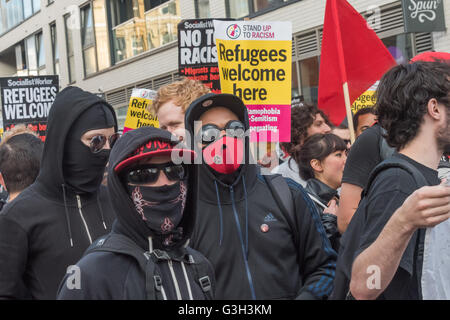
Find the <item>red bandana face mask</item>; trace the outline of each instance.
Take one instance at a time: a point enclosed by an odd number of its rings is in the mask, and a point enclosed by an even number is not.
[[[217,172],[223,174],[229,174],[235,172],[240,166],[243,162],[243,155],[244,151],[243,140],[238,138],[224,136],[218,140],[210,144],[203,149],[203,159],[206,163],[210,167]]]

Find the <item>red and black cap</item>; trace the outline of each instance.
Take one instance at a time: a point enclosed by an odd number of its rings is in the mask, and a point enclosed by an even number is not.
[[[144,144],[140,146],[132,153],[126,158],[117,164],[114,170],[118,173],[131,166],[138,161],[144,159],[148,159],[155,156],[165,155],[169,155],[175,157],[181,157],[184,159],[189,156],[191,160],[195,158],[195,152],[191,150],[177,142],[177,144],[167,141],[156,138],[148,141]]]

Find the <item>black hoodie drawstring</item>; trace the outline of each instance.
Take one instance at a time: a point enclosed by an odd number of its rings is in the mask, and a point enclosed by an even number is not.
[[[219,242],[219,246],[223,245],[222,244],[223,236],[223,216],[222,209],[220,201],[219,193],[218,189],[217,182],[218,181],[214,180],[216,191],[216,195],[218,203],[219,210],[220,224]]]
[[[244,191],[245,205],[245,210],[246,228],[246,255],[248,261],[248,232],[248,202],[246,186],[245,181],[245,177],[243,174],[242,179]]]
[[[100,191],[97,191],[97,203],[100,211],[101,219],[102,222],[105,230],[107,230],[107,227],[104,219],[104,215],[100,200]]]
[[[68,228],[69,235],[71,247],[73,247],[73,241],[71,228],[69,212],[68,211],[66,199],[66,191],[65,186],[66,185],[62,184],[63,194],[64,204],[65,208],[66,220]]]

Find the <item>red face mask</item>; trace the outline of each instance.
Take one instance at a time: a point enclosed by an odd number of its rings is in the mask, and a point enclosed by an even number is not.
[[[206,163],[214,170],[219,173],[224,174],[229,174],[235,172],[240,166],[243,162],[243,140],[237,138],[224,136],[216,141],[210,144],[203,149],[203,158]]]

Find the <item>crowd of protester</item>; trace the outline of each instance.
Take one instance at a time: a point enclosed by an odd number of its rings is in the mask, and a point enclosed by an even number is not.
[[[450,254],[440,254],[438,249],[450,242],[450,198],[448,157],[450,150],[450,53],[430,53],[416,57],[410,63],[395,66],[382,77],[378,86],[375,107],[358,110],[352,117],[356,140],[352,143],[347,121],[333,125],[319,106],[305,104],[291,109],[291,141],[279,143],[280,152],[271,154],[270,164],[262,163],[251,151],[247,108],[239,97],[229,94],[213,94],[199,81],[185,79],[160,87],[150,110],[158,116],[160,128],[144,127],[132,130],[120,137],[114,109],[103,99],[76,87],[67,87],[58,94],[50,111],[45,143],[24,127],[6,133],[0,145],[0,183],[9,194],[0,213],[0,299],[35,299],[244,300],[294,299],[305,300],[348,299],[450,299],[450,274],[439,266],[450,264]]]

